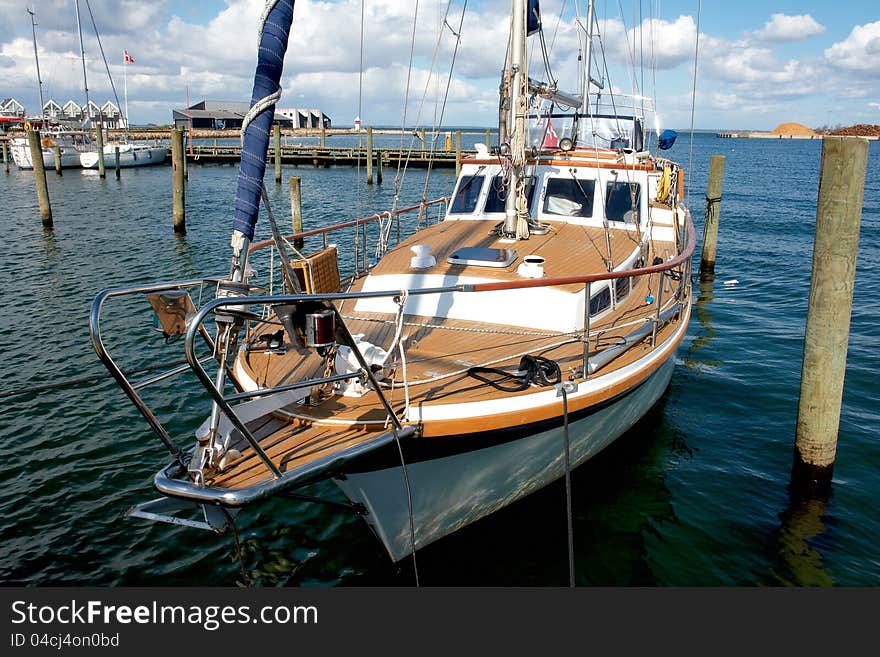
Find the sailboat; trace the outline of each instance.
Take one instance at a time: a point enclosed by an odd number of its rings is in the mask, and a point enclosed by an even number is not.
[[[36,34],[35,11],[26,9],[31,18],[34,54],[40,101],[40,116],[28,121],[25,126],[25,130],[31,127],[41,131],[40,137],[43,165],[47,169],[55,168],[56,147],[61,168],[80,168],[80,154],[93,148],[89,133],[81,127],[50,120],[44,115],[44,106]],[[20,169],[33,169],[33,161],[28,138],[24,136],[10,139],[10,149],[13,160]],[[77,23],[79,18],[77,5]]]
[[[92,344],[99,356],[171,455],[168,465],[155,474],[152,485],[162,495],[130,509],[129,516],[221,531],[233,523],[237,509],[277,494],[308,500],[309,486],[324,479],[335,482],[395,561],[564,477],[619,438],[661,398],[674,373],[676,352],[687,331],[692,301],[690,263],[696,237],[684,200],[682,167],[650,150],[639,98],[623,99],[592,76],[587,51],[578,95],[528,77],[527,41],[541,30],[537,1],[513,0],[510,38],[501,88],[498,145],[480,144],[464,161],[450,196],[284,238],[266,206],[273,239],[253,241],[258,207],[268,199],[261,184],[292,12],[292,0],[279,0],[264,14],[251,111],[245,119],[229,273],[219,278],[108,288],[95,297],[90,324]],[[110,299],[145,294],[166,340],[180,338],[188,365],[137,385],[129,381],[102,340],[101,317]],[[182,370],[192,371],[207,394],[212,409],[183,448],[141,396],[141,387]],[[258,278],[251,263],[271,253],[275,279]],[[289,248],[294,239],[321,237],[320,247],[303,252]],[[394,243],[401,220],[416,216],[418,229]],[[592,1],[585,30],[587,47],[593,42],[594,13]],[[215,297],[196,308],[196,292],[212,289]],[[422,220],[433,206],[443,208],[439,222]],[[365,244],[368,224],[377,235],[375,250]],[[336,238],[353,227],[359,237],[351,241]],[[340,276],[340,262],[354,266],[352,276]],[[663,147],[675,137],[664,133]]]
[[[118,150],[118,167],[123,168],[163,164],[167,156],[167,147],[146,142],[129,140],[129,120],[127,94],[127,76],[126,72],[128,63],[134,63],[134,58],[124,49],[123,54],[124,89],[125,101],[124,107],[125,111],[122,121],[125,131],[124,138],[115,142],[105,143],[102,149],[104,164],[106,168],[116,168]],[[80,165],[85,169],[99,169],[99,155],[96,150],[89,152],[83,152],[80,157]],[[110,82],[115,94],[115,88],[105,58],[104,62]],[[93,25],[97,39],[100,45],[100,37],[93,19]],[[102,58],[104,53],[101,46]]]

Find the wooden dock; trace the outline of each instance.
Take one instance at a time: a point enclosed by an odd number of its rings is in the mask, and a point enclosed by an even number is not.
[[[367,152],[366,148],[348,147],[281,146],[281,164],[327,168],[331,166],[366,166]],[[376,156],[382,157],[382,167],[397,167],[399,163],[418,168],[426,168],[430,166],[438,168],[450,168],[456,166],[456,153],[452,151],[432,151],[389,149],[374,149]],[[242,147],[221,145],[216,146],[194,145],[186,150],[187,161],[197,164],[230,164],[240,161]],[[271,145],[268,150],[267,161],[274,162],[275,148]],[[462,158],[470,156],[472,152],[462,151]]]

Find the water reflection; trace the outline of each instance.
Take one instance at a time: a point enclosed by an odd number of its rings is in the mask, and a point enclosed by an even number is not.
[[[782,568],[780,572],[771,571],[772,585],[801,586],[831,586],[835,584],[834,578],[827,570],[823,561],[823,556],[817,546],[828,529],[824,521],[826,513],[826,500],[815,498],[809,499],[792,497],[788,508],[780,514],[781,524],[777,537],[777,549]]]

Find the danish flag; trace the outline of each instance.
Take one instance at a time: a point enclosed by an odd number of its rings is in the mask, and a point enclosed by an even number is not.
[[[123,50],[124,57],[124,61],[127,63],[134,63],[135,61],[133,57],[129,54],[127,50]]]
[[[547,129],[543,140],[542,147],[550,148],[554,148],[558,147],[559,141],[558,136],[553,127],[549,115],[547,121]]]

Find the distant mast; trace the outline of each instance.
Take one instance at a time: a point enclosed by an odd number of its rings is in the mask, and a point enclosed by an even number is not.
[[[77,30],[78,30],[81,53],[83,75],[85,96],[86,97],[85,118],[84,124],[88,125],[90,122],[90,102],[86,71],[86,65],[84,48],[82,32],[80,19],[79,0],[75,0],[76,16]]]
[[[30,9],[25,9],[31,16],[34,51],[36,66],[36,70],[38,83],[40,102],[40,116],[44,116],[44,99],[42,89],[42,83],[39,65],[38,52],[35,31],[35,12]]]

